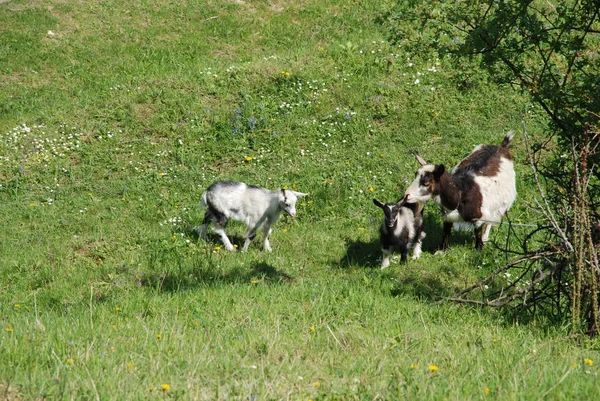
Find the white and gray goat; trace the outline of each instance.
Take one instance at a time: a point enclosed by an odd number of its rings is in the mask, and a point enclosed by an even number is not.
[[[269,240],[272,225],[277,222],[282,212],[286,212],[293,217],[297,216],[295,206],[298,198],[306,195],[306,194],[285,189],[281,189],[273,191],[260,187],[248,185],[241,182],[219,181],[212,184],[202,195],[201,208],[208,207],[198,232],[201,238],[206,239],[207,226],[214,221],[214,230],[220,237],[226,248],[231,251],[236,251],[225,232],[225,227],[230,219],[246,223],[247,227],[245,235],[245,241],[242,251],[246,251],[250,243],[255,237],[258,228],[263,227],[264,235],[264,250],[271,252],[271,248]]]
[[[381,269],[389,267],[392,248],[397,247],[401,253],[401,261],[406,263],[408,250],[414,246],[412,260],[420,258],[422,242],[425,235],[422,212],[423,208],[423,203],[419,202],[411,203],[406,203],[406,196],[404,198],[395,203],[388,203],[384,204],[375,198],[373,200],[374,204],[383,210],[385,216],[380,228],[380,241],[383,254]]]
[[[432,199],[441,206],[444,224],[444,232],[441,247],[442,251],[448,249],[451,230],[454,223],[465,223],[475,228],[475,247],[480,250],[488,239],[491,225],[500,222],[515,201],[517,195],[515,175],[512,157],[508,148],[514,134],[512,130],[505,136],[501,145],[479,145],[450,172],[446,171],[444,165],[429,164],[417,155],[417,159],[421,165],[417,172],[414,182],[406,189],[405,196],[407,202],[423,202]]]

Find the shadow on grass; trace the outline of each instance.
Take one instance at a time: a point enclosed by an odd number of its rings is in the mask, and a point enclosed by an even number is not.
[[[434,301],[439,300],[439,296],[447,296],[452,292],[447,283],[445,283],[438,277],[419,275],[406,277],[400,280],[396,280],[397,282],[393,287],[390,292],[393,297],[408,295],[416,297],[416,298]]]
[[[176,292],[183,291],[202,286],[214,286],[246,283],[250,283],[255,280],[271,284],[289,283],[295,281],[295,278],[285,273],[278,270],[270,264],[263,262],[254,263],[249,268],[245,267],[238,267],[224,271],[214,261],[205,266],[190,269],[186,269],[176,273],[150,274],[144,275],[140,281],[141,287],[150,287],[162,292]]]
[[[374,268],[379,267],[381,263],[381,250],[379,240],[368,242],[357,240],[346,240],[346,253],[338,263],[339,268],[347,268],[355,266],[361,267]]]

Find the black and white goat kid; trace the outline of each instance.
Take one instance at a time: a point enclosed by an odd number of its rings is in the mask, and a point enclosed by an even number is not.
[[[201,208],[208,207],[201,226],[197,229],[201,238],[206,239],[207,226],[214,221],[214,230],[220,237],[226,248],[231,251],[236,250],[225,233],[225,227],[230,219],[247,223],[247,229],[245,235],[245,241],[242,251],[246,251],[250,243],[255,238],[257,229],[262,226],[264,234],[264,250],[271,252],[271,248],[269,240],[272,225],[277,221],[283,211],[293,217],[297,216],[295,206],[298,198],[306,195],[306,194],[285,189],[281,189],[273,191],[260,187],[247,185],[241,182],[219,181],[212,184],[202,195]]]
[[[392,248],[397,247],[401,253],[401,261],[406,263],[408,250],[414,246],[412,259],[419,259],[421,252],[422,240],[425,236],[422,214],[423,205],[421,202],[411,203],[406,203],[405,197],[396,203],[388,203],[384,204],[377,199],[373,199],[374,204],[382,209],[385,216],[380,228],[380,241],[383,254],[381,269],[389,267]]]
[[[454,223],[467,223],[475,228],[476,249],[481,249],[488,238],[491,225],[500,222],[515,201],[517,195],[515,175],[512,157],[508,148],[514,135],[511,130],[505,137],[501,145],[479,145],[449,173],[443,165],[428,164],[417,154],[417,159],[421,165],[417,172],[414,182],[406,189],[405,196],[407,202],[423,202],[432,199],[441,206],[444,224],[444,233],[440,249],[447,250],[452,227]]]

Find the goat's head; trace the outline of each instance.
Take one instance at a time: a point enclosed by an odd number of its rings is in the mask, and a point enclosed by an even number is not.
[[[306,196],[307,194],[290,190],[285,189],[281,189],[279,195],[279,204],[280,208],[294,218],[296,215],[296,210],[295,206],[298,198],[301,197]]]
[[[374,204],[382,209],[384,213],[385,217],[385,223],[388,228],[393,228],[396,224],[399,214],[401,208],[405,200],[405,197],[395,203],[387,203],[385,204],[374,198],[373,201]]]
[[[416,178],[406,190],[404,200],[408,203],[425,202],[432,198],[438,191],[440,178],[445,172],[445,168],[443,164],[437,165],[429,164],[422,158],[418,155],[415,156],[421,165],[416,174]]]

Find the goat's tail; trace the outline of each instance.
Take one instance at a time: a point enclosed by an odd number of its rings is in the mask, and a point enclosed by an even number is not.
[[[205,208],[207,204],[207,192],[204,192],[201,197],[200,208],[201,210]]]
[[[513,130],[511,130],[506,134],[502,143],[501,146],[505,148],[508,147],[515,134]]]

